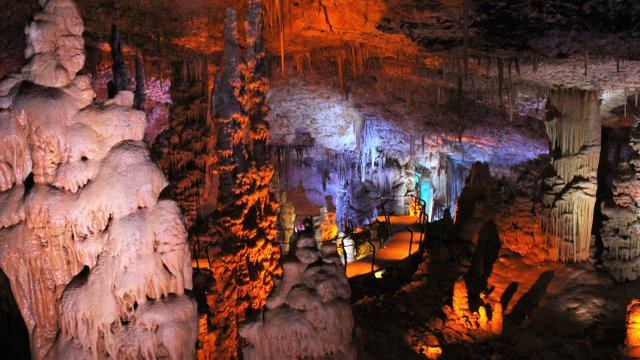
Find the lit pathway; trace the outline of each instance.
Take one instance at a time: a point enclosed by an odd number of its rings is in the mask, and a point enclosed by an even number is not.
[[[409,245],[411,234],[403,228],[409,225],[414,231],[414,237],[411,251],[411,255],[417,252],[419,248],[419,238],[420,234],[417,230],[417,226],[410,226],[417,221],[417,217],[405,215],[406,216],[392,216],[390,217],[394,233],[387,241],[384,248],[376,250],[376,257],[374,265],[374,270],[384,269],[399,262],[407,257],[409,253]],[[347,265],[347,275],[349,278],[368,273],[371,271],[371,255]],[[198,264],[201,270],[209,269],[209,265],[206,258],[201,258],[197,260],[192,259],[192,266],[195,270]],[[384,224],[384,218],[379,216],[378,220]]]
[[[411,233],[405,230],[405,226],[410,226],[416,222],[417,217],[411,216],[391,216],[391,222],[393,227],[394,233],[387,241],[385,247],[376,251],[376,256],[374,266],[374,270],[384,269],[399,262],[409,256],[409,244],[411,237]],[[349,278],[368,273],[371,271],[371,256],[366,257],[348,264],[347,267],[347,275]],[[411,250],[411,254],[417,253],[419,247],[419,239],[420,233],[414,225],[414,236]],[[384,222],[384,217],[379,217],[379,221]]]

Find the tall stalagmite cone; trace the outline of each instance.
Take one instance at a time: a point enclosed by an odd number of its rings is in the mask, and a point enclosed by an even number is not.
[[[113,62],[112,66],[113,80],[113,86],[109,93],[109,97],[112,98],[120,91],[129,89],[129,81],[127,73],[126,64],[122,49],[122,44],[119,33],[115,24],[112,24],[112,27],[109,42],[111,49],[112,58]]]
[[[266,144],[269,133],[267,118],[268,110],[265,98],[269,86],[266,74],[265,57],[262,40],[261,2],[252,0],[247,17],[247,52],[241,62],[239,53],[237,19],[234,9],[227,9],[224,36],[225,44],[220,74],[216,77],[212,100],[212,117],[217,133],[214,156],[219,182],[219,187],[216,211],[211,217],[225,238],[212,266],[216,286],[207,296],[211,332],[205,336],[215,338],[217,348],[208,352],[219,358],[236,358],[239,344],[238,326],[245,318],[249,310],[257,310],[263,307],[274,283],[273,277],[281,273],[278,262],[280,252],[276,242],[277,204],[269,192],[269,184],[274,172],[269,160]],[[208,343],[201,336],[201,343]]]

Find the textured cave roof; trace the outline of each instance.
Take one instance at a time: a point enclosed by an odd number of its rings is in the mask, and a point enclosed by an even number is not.
[[[284,48],[290,68],[296,57],[307,56],[314,62],[314,70],[323,73],[338,88],[336,55],[357,47],[374,53],[383,64],[381,73],[345,77],[362,87],[380,88],[382,82],[392,83],[382,88],[393,93],[390,100],[358,90],[367,97],[388,103],[394,99],[411,105],[404,106],[400,113],[420,114],[426,108],[433,109],[424,100],[433,101],[433,86],[441,86],[455,91],[459,65],[465,53],[464,4],[469,1],[468,36],[468,55],[478,60],[469,70],[485,77],[486,89],[497,88],[499,74],[495,57],[509,61],[509,81],[511,81],[511,59],[521,58],[517,76],[517,91],[526,97],[534,97],[538,87],[551,88],[556,86],[594,88],[603,92],[609,104],[602,104],[607,111],[623,103],[626,90],[635,91],[640,88],[640,2],[633,0],[330,0],[284,0]],[[211,65],[219,63],[223,45],[222,38],[225,8],[233,7],[244,17],[248,0],[76,0],[85,22],[86,48],[104,48],[113,22],[118,26],[124,44],[147,60],[158,59],[165,62],[200,56],[208,57]],[[24,28],[38,8],[37,1],[0,0],[0,76],[19,70],[23,63]],[[280,35],[275,4],[280,0],[263,0],[265,11],[265,41],[268,52],[276,57],[280,55]],[[588,60],[589,70],[585,77],[583,67]],[[522,106],[540,107],[534,102]],[[624,59],[622,65],[617,64],[617,59]],[[419,62],[428,66],[418,68]],[[533,83],[533,90],[526,90]]]
[[[465,1],[469,1],[469,41],[471,52],[494,54],[498,53],[537,54],[549,57],[564,57],[585,52],[593,55],[632,58],[640,58],[640,2],[633,0],[410,0],[285,0],[285,52],[290,53],[301,52],[341,46],[345,43],[363,43],[392,51],[437,53],[455,50],[463,44],[463,6]],[[166,58],[192,53],[213,54],[221,52],[224,9],[231,6],[243,13],[247,2],[240,0],[77,0],[86,24],[86,38],[96,43],[106,40],[112,21],[119,26],[126,42],[150,55],[156,54]],[[7,53],[17,53],[23,44],[21,31],[38,5],[35,1],[1,0],[3,63],[9,61]],[[280,41],[273,17],[267,17],[266,44],[271,53],[278,54]],[[275,13],[272,9],[276,0],[264,0],[268,15]]]

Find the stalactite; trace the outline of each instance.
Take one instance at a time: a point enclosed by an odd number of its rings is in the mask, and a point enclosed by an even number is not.
[[[586,77],[588,74],[588,56],[586,51],[585,49],[584,56],[584,76]]]
[[[486,76],[490,76],[491,66],[491,59],[492,61],[491,57],[487,57],[486,75]]]
[[[173,103],[169,117],[169,129],[159,135],[159,139],[154,145],[154,153],[165,174],[170,181],[170,191],[184,212],[188,229],[199,219],[206,218],[215,206],[215,185],[210,173],[212,147],[215,139],[212,135],[213,130],[210,125],[207,62],[203,59],[195,59],[190,61],[177,62],[173,64],[173,75],[170,95]]]

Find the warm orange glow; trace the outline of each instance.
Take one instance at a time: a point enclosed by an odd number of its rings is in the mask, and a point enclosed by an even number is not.
[[[185,26],[187,30],[187,35],[171,39],[171,42],[184,48],[196,51],[204,54],[222,51],[222,41],[214,41],[215,37],[222,33],[221,24],[215,25],[209,22],[207,18],[202,17],[191,20]]]
[[[437,359],[442,353],[442,349],[438,346],[426,346],[425,352],[424,352],[428,359]]]
[[[335,223],[335,212],[327,212],[328,220],[321,225],[322,235],[322,241],[328,241],[334,239],[337,235],[338,231],[338,227]]]
[[[138,52],[134,50],[130,47],[124,44],[122,44],[122,51],[123,53],[126,57],[130,57],[138,55]],[[105,42],[98,45],[101,51],[106,53],[110,53],[111,52],[111,48],[109,44]]]
[[[423,338],[418,340],[416,345],[412,347],[416,353],[421,354],[425,356],[429,359],[435,360],[435,359],[439,358],[443,351],[439,344],[438,340],[432,333],[428,333],[423,336]]]
[[[426,67],[432,69],[438,69],[442,67],[443,62],[443,58],[439,56],[432,56],[434,57],[429,57],[424,59],[423,62]]]
[[[626,346],[625,354],[627,357],[636,358],[640,357],[640,299],[633,299],[627,308],[627,325],[626,338],[625,342]]]
[[[411,201],[409,207],[409,215],[412,216],[418,216],[420,212],[419,204],[415,201]]]

